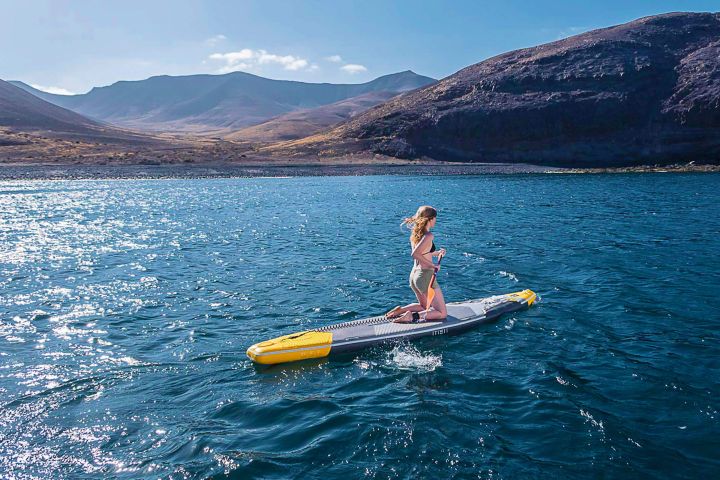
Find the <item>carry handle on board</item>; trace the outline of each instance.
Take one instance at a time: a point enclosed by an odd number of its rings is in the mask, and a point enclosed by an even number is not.
[[[441,262],[444,256],[444,255],[439,257],[437,266],[434,269],[433,275],[432,275],[428,289],[427,298],[427,302],[425,312],[424,310],[423,320],[425,320],[428,312],[432,304],[435,295],[435,291],[433,288],[433,284],[436,280],[437,272],[439,271]]]

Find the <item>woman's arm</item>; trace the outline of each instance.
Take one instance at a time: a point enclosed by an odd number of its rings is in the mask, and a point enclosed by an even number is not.
[[[434,264],[432,261],[432,255],[429,260],[423,253],[428,251],[432,244],[433,236],[431,233],[427,233],[421,240],[413,249],[411,254],[412,258],[416,260],[420,266],[424,269],[434,269]]]

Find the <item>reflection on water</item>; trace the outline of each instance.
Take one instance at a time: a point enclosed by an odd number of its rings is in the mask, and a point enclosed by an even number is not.
[[[611,175],[601,176],[363,177],[217,180],[5,182],[0,191],[0,476],[12,478],[223,478],[318,478],[326,468],[349,478],[517,478],[557,475],[564,477],[694,477],[718,472],[718,318],[714,291],[719,290],[720,206],[716,175]],[[243,354],[256,341],[302,329],[373,315],[412,298],[407,284],[409,262],[406,232],[397,227],[401,218],[428,202],[439,208],[437,243],[449,250],[439,278],[449,302],[533,287],[543,298],[537,307],[464,334],[366,350],[350,355],[281,366],[256,367]]]

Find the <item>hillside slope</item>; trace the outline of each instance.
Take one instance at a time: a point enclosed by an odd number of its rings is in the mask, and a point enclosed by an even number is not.
[[[325,133],[273,146],[265,151],[285,155],[340,155],[356,152],[371,152],[403,158],[431,157],[436,159],[478,162],[517,162],[570,166],[615,166],[693,160],[718,163],[720,156],[720,13],[673,13],[644,18],[622,25],[601,29],[540,46],[502,54],[466,68],[430,86],[390,100]]]
[[[19,130],[49,130],[79,133],[89,133],[94,132],[103,127],[98,123],[83,116],[40,99],[7,82],[0,80],[0,125],[15,128]]]
[[[161,142],[157,139],[133,132],[116,128],[87,118],[81,115],[45,101],[5,81],[0,80],[0,127],[10,131],[39,133],[48,137],[98,142],[115,143],[153,144]]]
[[[268,142],[298,139],[314,134],[351,118],[365,111],[374,106],[382,103],[399,94],[398,92],[390,92],[384,91],[364,94],[317,108],[294,111],[272,119],[266,122],[239,130],[224,137],[230,140],[240,140],[254,142]]]

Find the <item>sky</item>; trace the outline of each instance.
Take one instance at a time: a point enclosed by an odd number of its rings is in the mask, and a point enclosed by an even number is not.
[[[0,0],[0,79],[19,80],[54,93],[80,93],[121,80],[139,80],[155,75],[219,74],[237,70],[272,78],[313,82],[360,83],[382,75],[407,70],[441,79],[464,67],[503,52],[552,41],[593,29],[623,23],[644,16],[675,11],[720,11],[720,1],[606,0],[593,2],[524,0],[473,1],[393,0],[249,0],[245,1],[157,0]]]

